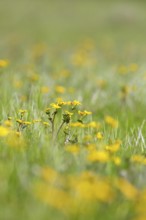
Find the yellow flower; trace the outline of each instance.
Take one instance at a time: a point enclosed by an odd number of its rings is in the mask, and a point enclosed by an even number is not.
[[[113,153],[117,152],[120,148],[121,141],[117,141],[113,144],[105,147],[106,150]]]
[[[113,156],[115,157],[112,157],[112,162],[113,160],[114,164],[118,166],[121,165],[121,158],[117,156]]]
[[[12,127],[12,121],[10,120],[6,120],[5,122],[4,120],[4,125],[7,127]]]
[[[0,59],[0,68],[3,67],[7,67],[9,63],[9,61],[8,60]]]
[[[41,93],[45,94],[49,93],[50,90],[49,87],[45,86],[42,86],[41,89]]]
[[[102,125],[98,122],[92,121],[93,122],[89,122],[87,125],[86,123],[86,127],[99,129],[101,126]]]
[[[94,150],[96,151],[91,151],[88,156],[87,159],[92,162],[100,162],[104,163],[109,161],[110,160],[109,155],[106,151],[100,151]]]
[[[71,127],[75,127],[84,128],[85,126],[85,125],[79,122],[75,122],[70,124]]]
[[[72,116],[74,114],[72,112],[66,111],[65,110],[65,114],[69,114],[67,115]]]
[[[138,65],[135,63],[131,63],[129,66],[129,71],[132,72],[136,72],[138,69]]]
[[[22,115],[24,115],[27,111],[28,110],[20,109],[19,108],[19,113]]]
[[[137,189],[129,182],[125,179],[121,178],[120,178],[116,180],[115,184],[117,188],[121,191],[126,198],[132,200],[137,198],[138,194],[139,194],[138,189]]]
[[[78,146],[76,145],[69,145],[71,146],[67,146],[65,149],[66,151],[71,153],[74,154],[78,154],[80,150]]]
[[[58,104],[52,103],[51,102],[50,106],[55,109],[60,109],[61,108]]]
[[[61,94],[65,93],[66,90],[65,87],[61,86],[57,86],[56,85],[55,90],[57,93],[61,93]]]
[[[105,122],[109,125],[114,128],[117,128],[119,123],[118,124],[118,120],[115,119],[110,116],[106,116],[105,118]]]
[[[132,156],[131,159],[132,162],[139,163],[145,165],[146,165],[146,157],[145,157],[142,155],[140,155],[136,154]]]
[[[100,132],[99,131],[96,135],[96,137],[97,139],[102,140],[103,138],[103,134]]]
[[[9,133],[9,129],[3,126],[0,126],[0,137],[4,137],[8,135]]]
[[[92,114],[92,112],[91,112],[84,110],[86,111],[78,111],[78,114],[82,116],[84,116]]]
[[[23,124],[27,125],[31,125],[32,123],[28,121],[24,121]]]
[[[20,80],[15,80],[13,83],[13,85],[14,87],[20,89],[18,88],[22,88],[23,84],[24,83]]]
[[[81,105],[81,102],[80,102],[76,100],[72,101],[68,101],[67,104],[69,105],[76,106]]]
[[[44,126],[49,126],[49,123],[44,121],[45,122],[42,122]]]

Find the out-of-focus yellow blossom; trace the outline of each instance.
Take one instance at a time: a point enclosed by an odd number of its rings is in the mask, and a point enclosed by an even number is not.
[[[99,129],[101,126],[102,125],[98,122],[92,121],[93,122],[89,122],[87,125],[86,123],[86,127]]]
[[[27,110],[21,109],[19,109],[19,113],[23,116],[26,112],[27,114]]]
[[[50,90],[49,87],[45,86],[42,86],[41,89],[41,93],[45,94],[49,93]]]
[[[65,148],[66,151],[71,153],[74,154],[78,154],[80,150],[78,146],[76,145],[70,145]]]
[[[94,144],[88,144],[87,147],[88,151],[92,152],[96,151],[96,145]]]
[[[105,116],[105,122],[109,125],[114,128],[117,128],[119,124],[118,120],[115,119],[110,116]]]
[[[97,85],[100,89],[104,89],[107,85],[107,82],[106,81],[102,79],[98,79],[97,81]]]
[[[86,111],[78,111],[78,114],[82,116],[84,116],[92,114],[92,112],[91,112],[84,110]]]
[[[121,158],[117,156],[113,156],[115,157],[112,157],[112,162],[113,160],[114,164],[118,166],[121,165]]]
[[[123,74],[123,75],[128,73],[129,70],[127,66],[123,65],[122,65],[118,67],[118,72],[119,74]]]
[[[40,119],[34,119],[32,122],[35,123],[43,121]]]
[[[45,53],[47,46],[46,47],[45,43],[40,43],[36,44],[33,46],[32,51],[33,58],[35,58],[35,59],[40,57]]]
[[[69,111],[65,111],[65,114],[67,114],[71,116],[75,113]]]
[[[26,95],[22,95],[21,97],[20,95],[20,100],[24,102],[25,101],[27,101],[27,96]]]
[[[136,199],[139,193],[138,189],[137,189],[129,182],[125,179],[121,178],[120,178],[116,180],[115,184],[117,188],[121,191],[126,198],[132,200]]]
[[[146,189],[145,189],[140,192],[138,200],[136,201],[135,208],[137,216],[134,220],[145,220],[146,218],[146,210],[145,206],[146,202]]]
[[[92,140],[92,135],[85,135],[83,139],[84,141],[88,141]]]
[[[9,129],[7,127],[1,126],[0,127],[0,137],[4,137],[8,135],[9,133]]]
[[[17,150],[21,150],[24,149],[25,145],[26,147],[26,143],[23,136],[22,136],[20,132],[11,131],[7,137],[6,142],[8,145],[8,146],[13,148]]]
[[[72,101],[68,101],[67,104],[69,105],[76,106],[81,105],[81,102],[80,102],[76,100]]]
[[[83,128],[86,126],[80,122],[72,122],[74,123],[70,123],[71,128],[72,127],[76,127]]]
[[[24,121],[23,124],[27,125],[31,125],[33,123],[29,121]]]
[[[118,151],[120,148],[121,141],[119,140],[117,140],[114,144],[106,146],[105,149],[110,152],[114,153]]]
[[[74,208],[73,206],[74,202],[70,195],[66,192],[61,189],[57,188],[53,186],[48,185],[44,183],[38,183],[40,184],[36,184],[35,189],[35,193],[38,199],[39,199],[49,205],[59,210],[64,213],[67,213],[74,212]]]
[[[31,73],[29,76],[29,80],[33,82],[34,82],[38,81],[40,77],[39,76],[37,73]]]
[[[92,204],[90,203],[96,201],[105,202],[109,202],[113,200],[114,194],[112,188],[107,180],[103,178],[103,179],[89,172],[83,172],[79,177],[72,179],[72,186],[74,189],[77,201],[81,201],[83,203]]]
[[[55,90],[57,93],[61,93],[61,94],[65,93],[66,90],[65,87],[61,86],[57,86],[56,85]]]
[[[58,176],[60,179],[59,173],[57,171],[50,167],[45,167],[41,169],[41,177],[49,183],[53,183],[57,180]]]
[[[69,77],[70,73],[70,71],[66,69],[62,69],[64,70],[61,70],[60,75],[61,76],[65,78]]]
[[[108,152],[104,151],[98,151],[97,150],[90,152],[88,155],[87,160],[93,162],[99,162],[104,163],[109,161],[110,159]]]
[[[44,121],[43,122],[42,121],[43,125],[47,127],[48,125],[49,127],[49,123]]]
[[[50,106],[55,109],[60,109],[61,107],[59,105],[55,103],[51,103]]]
[[[99,132],[96,134],[96,138],[100,140],[104,139],[103,138],[103,133]]]
[[[135,154],[137,155],[133,155],[131,158],[131,160],[132,162],[141,164],[146,165],[146,157],[145,157],[142,155]]]
[[[13,83],[13,85],[14,87],[20,89],[18,88],[22,88],[23,84],[24,83],[20,80],[15,80]]]
[[[11,120],[6,120],[5,122],[4,120],[4,125],[7,127],[12,127],[13,124]]]
[[[134,63],[131,63],[129,66],[129,71],[132,72],[136,72],[138,69],[138,64]]]
[[[9,61],[8,60],[0,59],[0,68],[7,67],[9,65]]]

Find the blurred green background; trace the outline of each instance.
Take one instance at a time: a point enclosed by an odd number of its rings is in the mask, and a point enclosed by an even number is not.
[[[72,43],[81,40],[86,37],[90,37],[94,39],[99,43],[106,39],[112,39],[116,42],[122,44],[126,42],[128,44],[140,42],[140,43],[146,38],[146,15],[145,11],[146,5],[146,1],[123,1],[117,0],[113,1],[105,0],[101,1],[95,0],[53,0],[0,0],[0,42],[6,42],[11,39],[21,39],[22,42],[29,42],[44,41],[50,43]]]

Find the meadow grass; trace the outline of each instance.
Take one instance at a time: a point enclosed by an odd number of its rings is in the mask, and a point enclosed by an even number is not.
[[[145,119],[146,99],[146,89],[145,38],[146,34],[145,25],[146,17],[144,8],[145,1],[69,1],[20,1],[0,1],[0,27],[1,31],[0,42],[0,128],[0,220],[15,220],[20,219],[37,220],[92,219],[111,220],[115,219],[122,220],[140,220],[146,218],[145,206],[146,202],[146,190],[145,186],[146,176],[145,168],[146,164],[146,123]]]

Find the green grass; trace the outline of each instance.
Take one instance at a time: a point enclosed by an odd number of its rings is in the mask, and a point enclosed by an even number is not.
[[[145,120],[146,98],[146,68],[145,59],[146,53],[145,46],[146,28],[145,1],[66,1],[49,1],[45,0],[29,1],[0,1],[0,86],[1,90],[0,95],[0,219],[5,220],[37,220],[92,219],[110,220],[115,219],[121,220],[130,219],[134,220],[145,219],[145,189],[146,173],[145,169],[146,161],[146,124]],[[71,105],[63,106],[57,112],[54,124],[54,137],[62,121],[65,110],[73,112],[67,130],[68,134],[65,138],[65,123],[57,138],[52,137],[51,124],[45,110],[60,97],[65,101],[79,100],[82,104],[71,110]],[[71,123],[81,119],[77,111],[91,111],[92,115],[86,115],[82,122],[86,127],[72,127]],[[113,149],[117,140],[122,141],[119,149],[114,152],[107,151],[107,146]],[[109,125],[104,118],[109,115],[114,122]],[[100,127],[89,127],[90,122],[100,123]],[[9,60],[7,67],[2,67],[1,60]],[[132,162],[133,155],[139,155],[137,162]],[[26,113],[21,117],[20,109],[27,109]],[[97,138],[98,131],[104,136],[102,140]],[[39,119],[42,121],[33,123],[34,119]],[[119,126],[113,126],[118,120]],[[9,133],[2,136],[4,130]],[[32,124],[25,126],[26,121]],[[13,126],[7,127],[9,122]],[[116,157],[120,164],[115,162]],[[18,119],[22,121],[19,126]],[[45,126],[43,122],[50,124]],[[104,156],[98,154],[104,152]],[[13,117],[8,121],[8,117]],[[51,109],[52,113],[56,110]]]

